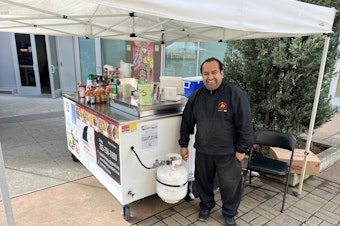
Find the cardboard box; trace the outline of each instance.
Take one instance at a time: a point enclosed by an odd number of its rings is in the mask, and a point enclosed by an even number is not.
[[[307,163],[305,173],[307,175],[318,175],[320,170],[320,160],[314,153],[310,152],[309,153],[307,157]],[[295,149],[294,153],[292,166],[291,169],[291,173],[295,173],[300,174],[303,166],[304,156],[304,149]],[[275,147],[271,147],[269,152],[269,156],[274,159],[277,159],[288,163],[290,159],[290,156],[291,152],[285,149]]]

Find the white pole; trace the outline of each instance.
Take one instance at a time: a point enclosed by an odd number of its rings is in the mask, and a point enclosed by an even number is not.
[[[166,65],[165,64],[165,55],[166,57],[165,53],[166,55],[165,50],[165,43],[161,42],[161,50],[160,48],[161,54],[161,63],[160,74],[161,76],[166,75],[165,72]]]
[[[14,220],[11,203],[10,197],[8,189],[6,177],[5,173],[5,169],[2,151],[1,144],[0,142],[0,186],[1,194],[3,202],[5,212],[5,216],[7,221],[7,225],[9,226],[13,226],[15,225]]]
[[[196,67],[195,76],[200,76],[200,70],[199,72],[200,66],[200,42],[197,42],[196,58]]]
[[[304,154],[303,166],[302,171],[300,176],[298,192],[301,195],[303,183],[305,175],[305,172],[307,164],[307,157],[309,153],[312,137],[317,110],[320,94],[325,67],[327,56],[330,39],[331,38],[327,35],[326,34],[325,39],[324,47],[323,51],[319,73],[317,85],[315,93],[314,101],[312,111],[309,128],[308,132],[307,141]]]

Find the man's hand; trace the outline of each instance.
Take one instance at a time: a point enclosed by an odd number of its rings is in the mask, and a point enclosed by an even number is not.
[[[188,148],[186,147],[181,147],[180,149],[180,153],[182,157],[183,160],[187,161],[189,156]]]
[[[241,153],[236,151],[235,153],[235,157],[240,161],[242,161],[244,159],[245,155],[245,153]]]

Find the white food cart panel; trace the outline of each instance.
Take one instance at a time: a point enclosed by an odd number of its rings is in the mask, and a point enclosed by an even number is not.
[[[139,199],[152,195],[156,193],[156,172],[157,168],[152,168],[153,164],[157,160],[161,161],[168,159],[165,154],[172,153],[179,153],[179,146],[178,144],[181,116],[174,116],[172,117],[137,123],[129,126],[137,129],[134,131],[127,131],[123,129],[121,137],[121,163],[122,168],[121,173],[123,188],[123,198],[122,203],[130,203]],[[133,151],[131,151],[131,147],[133,147],[143,165],[139,161],[137,157]],[[151,168],[152,169],[146,169],[144,166]]]
[[[82,104],[71,98],[64,97],[65,118],[68,149],[115,197],[123,206],[156,193],[156,168],[152,168],[156,160],[162,161],[167,159],[166,153],[179,153],[179,147],[178,143],[181,118],[181,114],[165,115],[140,119],[128,120],[117,122],[106,117],[96,111],[93,106],[87,106]],[[144,165],[153,169],[147,169],[139,162],[137,157],[131,149],[132,146],[136,153]],[[104,104],[99,108],[104,109]]]

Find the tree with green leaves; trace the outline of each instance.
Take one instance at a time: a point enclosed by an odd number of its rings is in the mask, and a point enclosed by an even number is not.
[[[225,66],[225,77],[232,83],[242,88],[248,93],[252,109],[254,124],[254,129],[268,129],[291,133],[298,135],[308,130],[314,98],[324,44],[324,35],[313,35],[304,37],[280,38],[248,40],[228,41],[224,62]],[[339,44],[340,20],[340,15],[337,14],[333,28],[334,32],[331,39],[324,76],[315,123],[315,129],[326,122],[332,117],[336,110],[330,105],[329,88],[330,82],[334,71],[334,67],[339,54],[337,48]],[[307,1],[311,3],[340,9],[340,1],[321,1]]]

